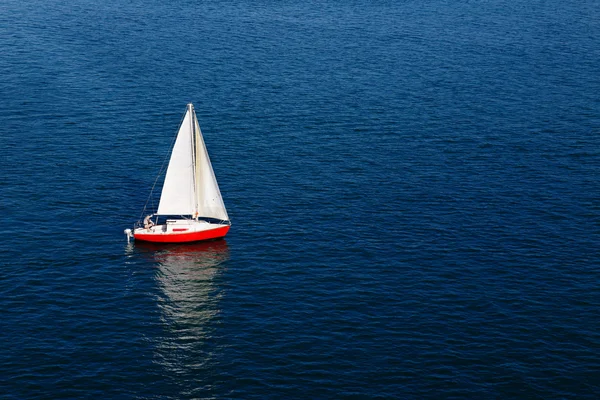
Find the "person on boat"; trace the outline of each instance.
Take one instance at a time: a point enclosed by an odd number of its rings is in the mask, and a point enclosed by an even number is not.
[[[150,229],[154,224],[151,218],[153,215],[154,214],[149,214],[151,215],[146,216],[143,222],[144,222],[144,228],[146,229]]]

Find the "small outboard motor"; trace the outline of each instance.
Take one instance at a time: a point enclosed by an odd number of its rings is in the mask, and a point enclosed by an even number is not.
[[[132,231],[131,229],[125,229],[124,232],[125,233],[127,237],[127,241],[130,242],[130,240],[133,236]]]

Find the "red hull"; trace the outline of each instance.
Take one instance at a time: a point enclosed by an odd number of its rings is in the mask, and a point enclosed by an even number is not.
[[[156,234],[151,234],[135,233],[134,236],[135,240],[159,243],[179,243],[194,242],[215,239],[224,237],[228,232],[231,226],[224,226],[224,227],[196,232],[184,233]]]

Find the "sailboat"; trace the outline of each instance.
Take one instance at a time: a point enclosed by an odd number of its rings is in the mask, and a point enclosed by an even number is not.
[[[133,236],[136,241],[167,243],[179,243],[194,242],[222,238],[228,233],[231,225],[210,160],[193,106],[190,102],[187,107],[172,150],[163,185],[158,209],[144,218],[143,223],[138,222],[134,229],[125,229],[128,239]]]

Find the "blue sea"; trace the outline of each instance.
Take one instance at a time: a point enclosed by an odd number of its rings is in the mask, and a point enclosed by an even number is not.
[[[0,14],[0,399],[600,399],[600,2],[546,0],[312,1],[2,0]],[[193,103],[233,227],[225,240],[197,244],[160,246],[128,243],[122,231],[138,221],[189,101]]]

